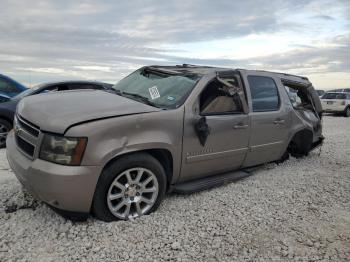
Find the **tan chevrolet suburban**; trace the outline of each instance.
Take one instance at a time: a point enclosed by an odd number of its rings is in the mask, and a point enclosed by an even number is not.
[[[182,193],[192,192],[216,186],[245,176],[243,169],[269,162],[285,160],[290,154],[297,157],[309,154],[312,149],[321,144],[323,139],[321,122],[322,110],[319,98],[308,78],[281,73],[187,65],[175,66],[147,66],[139,69],[117,83],[111,91],[99,90],[70,91],[53,94],[43,94],[25,98],[18,105],[13,129],[7,137],[7,155],[9,163],[18,179],[30,193],[59,212],[74,219],[82,219],[92,212],[97,218],[107,221],[119,219],[132,219],[152,212],[159,206],[166,192],[175,191]]]

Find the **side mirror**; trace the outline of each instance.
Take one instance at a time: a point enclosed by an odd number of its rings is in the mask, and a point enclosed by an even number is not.
[[[203,116],[195,123],[195,130],[199,140],[202,146],[205,146],[206,140],[210,133],[210,129],[207,123],[206,118],[207,117]]]

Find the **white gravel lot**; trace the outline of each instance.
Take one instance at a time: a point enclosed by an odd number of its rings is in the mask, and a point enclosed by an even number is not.
[[[342,117],[326,116],[324,120],[324,133],[327,138],[320,154],[318,149],[302,160],[291,159],[280,165],[270,164],[255,171],[253,176],[235,183],[199,193],[185,196],[172,194],[168,195],[158,211],[134,221],[106,223],[89,218],[87,222],[73,223],[62,218],[46,206],[33,200],[29,195],[22,192],[21,187],[8,167],[4,150],[0,150],[0,261],[162,261],[166,260],[185,261],[278,261],[282,260],[293,261],[350,261],[350,120]]]

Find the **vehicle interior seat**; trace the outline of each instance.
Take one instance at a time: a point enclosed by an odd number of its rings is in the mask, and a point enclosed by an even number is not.
[[[207,113],[224,112],[228,112],[237,111],[238,108],[233,99],[231,96],[217,96],[206,105],[203,108],[202,113]]]
[[[201,96],[200,105],[201,109],[201,113],[208,114],[213,113],[236,112],[240,112],[243,110],[239,95],[237,92],[233,93],[232,89],[236,90],[239,88],[235,85],[232,87],[228,87],[217,81],[212,81],[203,92]],[[236,84],[230,82],[231,85]]]

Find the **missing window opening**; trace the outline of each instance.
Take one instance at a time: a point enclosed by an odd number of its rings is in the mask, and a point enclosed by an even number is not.
[[[243,105],[241,97],[241,93],[243,93],[243,91],[234,77],[228,78],[221,78],[217,77],[210,82],[204,90],[201,95],[200,100],[200,108],[201,114],[205,115],[216,114],[239,113],[243,113]]]
[[[290,100],[294,108],[299,109],[304,109],[313,110],[313,106],[307,88],[303,86],[296,86],[285,84],[284,85]]]

